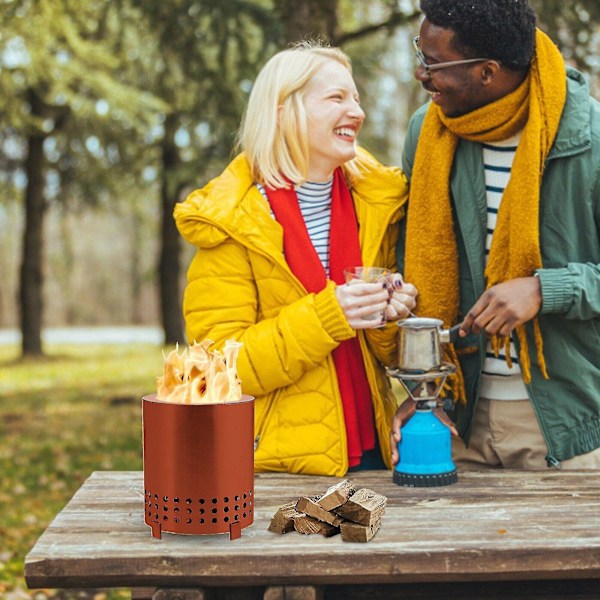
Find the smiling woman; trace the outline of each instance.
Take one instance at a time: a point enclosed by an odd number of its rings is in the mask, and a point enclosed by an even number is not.
[[[386,442],[396,404],[382,365],[391,363],[395,354],[395,323],[386,323],[405,316],[415,304],[416,289],[396,274],[375,282],[345,285],[344,268],[361,264],[392,268],[398,223],[404,213],[406,182],[400,169],[384,167],[356,144],[364,118],[348,58],[341,50],[312,43],[303,43],[272,56],[254,83],[239,136],[241,153],[221,175],[176,207],[175,219],[182,235],[198,249],[189,271],[184,304],[188,340],[212,339],[220,346],[230,337],[243,343],[237,364],[244,394],[256,396],[255,441],[255,468],[260,471],[283,471],[342,476],[350,468],[382,468],[391,464]]]
[[[307,132],[309,151],[308,179],[312,181],[328,181],[338,166],[354,158],[356,154],[355,140],[366,116],[360,106],[356,86],[348,69],[338,62],[329,61],[316,73],[307,86],[304,101],[307,117]]]

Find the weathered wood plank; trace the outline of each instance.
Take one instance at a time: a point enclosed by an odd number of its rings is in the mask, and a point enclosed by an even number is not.
[[[283,503],[296,501],[300,496],[315,496],[339,482],[334,478],[257,473],[255,483],[255,521],[238,540],[230,541],[227,535],[187,536],[164,534],[162,540],[153,539],[143,520],[143,480],[140,472],[94,472],[47,529],[26,558],[25,573],[29,587],[102,587],[247,586],[325,584],[385,583],[559,579],[600,579],[600,478],[588,472],[534,472],[488,471],[459,473],[459,483],[441,488],[404,488],[393,484],[389,471],[353,472],[353,483],[388,497],[380,531],[367,545],[345,544],[340,537],[326,538],[319,536],[275,536],[267,530],[272,516]]]
[[[152,600],[152,596],[153,596],[156,590],[155,588],[131,588],[131,600]]]
[[[265,590],[263,600],[322,600],[324,596],[322,588],[311,586],[271,586]]]
[[[152,600],[210,600],[212,594],[202,589],[189,589],[163,588],[156,591],[152,597]]]

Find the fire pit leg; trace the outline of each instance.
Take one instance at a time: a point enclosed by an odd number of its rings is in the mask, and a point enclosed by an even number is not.
[[[241,537],[241,526],[240,522],[232,522],[229,526],[229,539],[232,540],[237,539]]]
[[[161,539],[162,537],[162,531],[161,524],[158,522],[153,522],[151,525],[151,530],[153,539],[154,538]]]

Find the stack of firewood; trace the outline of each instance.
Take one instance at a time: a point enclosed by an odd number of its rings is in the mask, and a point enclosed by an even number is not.
[[[365,488],[357,489],[346,479],[329,488],[322,496],[301,497],[296,501],[285,504],[278,509],[271,520],[268,530],[275,533],[283,534],[293,530],[303,534],[318,533],[328,538],[341,532],[342,540],[350,542],[368,542],[379,529],[387,501],[386,497]]]

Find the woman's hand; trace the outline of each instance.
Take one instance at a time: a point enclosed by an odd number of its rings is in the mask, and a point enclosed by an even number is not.
[[[416,300],[418,292],[414,285],[403,281],[402,275],[398,273],[394,273],[386,278],[390,288],[390,295],[388,305],[385,312],[387,320],[392,321],[406,318],[411,315],[413,310],[416,306]]]
[[[368,329],[381,327],[386,321],[385,312],[390,300],[389,283],[383,281],[374,283],[361,282],[336,286],[336,297],[349,324],[354,329]]]

